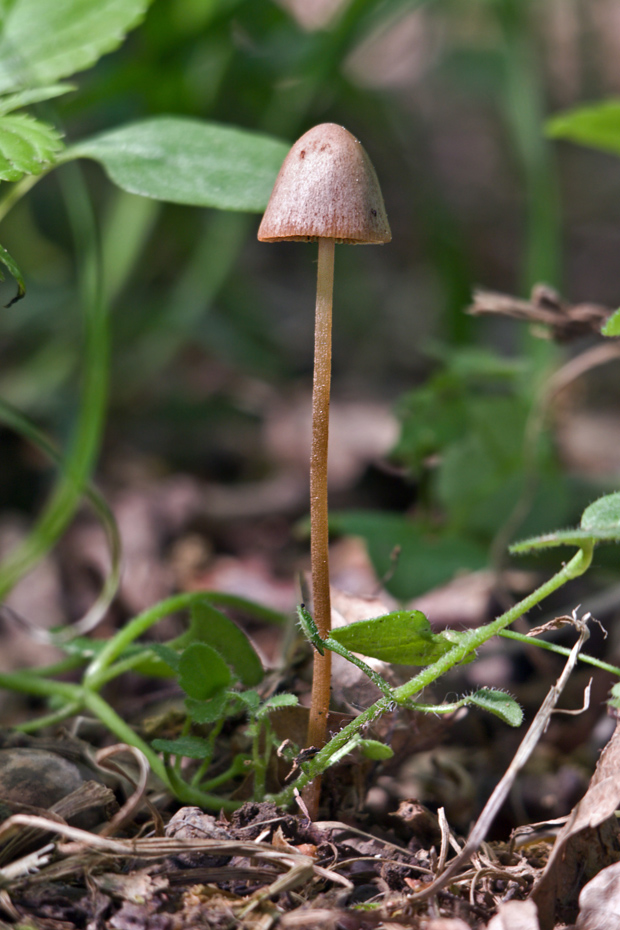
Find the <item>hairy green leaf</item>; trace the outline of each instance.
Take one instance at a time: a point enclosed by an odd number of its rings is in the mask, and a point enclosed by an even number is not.
[[[223,690],[219,690],[211,699],[200,701],[190,698],[186,698],[185,704],[189,714],[193,721],[199,724],[211,724],[221,719],[226,713],[230,698],[230,694]]]
[[[372,760],[379,761],[386,760],[394,756],[393,750],[388,746],[378,741],[369,739],[363,739],[358,742],[357,746],[364,756]]]
[[[142,20],[151,0],[15,0],[4,14],[0,39],[0,93],[41,85],[47,85],[91,66],[104,54],[111,51],[120,45],[126,33]]]
[[[418,610],[402,610],[367,620],[358,621],[332,631],[331,636],[347,649],[391,663],[416,666],[423,666],[431,664],[451,649],[462,635],[456,631],[449,631],[439,634],[434,634],[426,617]]]
[[[497,716],[509,725],[515,727],[520,726],[523,720],[523,713],[522,709],[515,699],[508,693],[491,689],[481,689],[461,700],[462,705],[472,705],[480,708]]]
[[[0,117],[0,180],[17,181],[25,174],[37,175],[49,165],[55,161],[55,156],[63,147],[61,136],[55,128],[26,114],[13,114]]]
[[[109,176],[118,186],[131,193],[176,203],[238,211],[262,212],[267,204],[279,167],[289,148],[288,144],[264,135],[228,126],[180,117],[157,117],[127,125],[79,142],[68,149],[64,158],[87,157],[100,162]]]
[[[328,764],[331,766],[337,764],[348,755],[357,749],[361,750],[363,754],[372,759],[379,760],[387,759],[393,757],[393,751],[387,746],[377,741],[368,739],[364,739],[356,733],[346,744],[335,751],[331,756]]]
[[[299,702],[297,696],[289,693],[282,693],[271,696],[258,710],[257,717],[261,719],[283,707],[297,706]]]
[[[179,663],[179,684],[188,696],[197,700],[205,700],[212,697],[219,691],[229,686],[231,682],[231,673],[224,659],[211,647],[203,643],[193,643],[182,654]]]
[[[237,702],[243,705],[251,716],[255,716],[257,714],[260,704],[260,696],[255,690],[248,690],[237,693],[236,696]]]

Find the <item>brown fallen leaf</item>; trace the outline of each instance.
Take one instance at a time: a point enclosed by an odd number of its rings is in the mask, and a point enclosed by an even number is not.
[[[565,826],[559,834],[542,877],[535,886],[531,896],[538,908],[540,930],[552,930],[557,916],[569,923],[575,919],[577,907],[577,894],[582,886],[608,865],[620,860],[620,844],[618,838],[618,824],[614,813],[620,804],[620,725],[617,725],[612,737],[602,753],[586,794],[572,811]]]
[[[583,888],[579,897],[579,904],[580,910],[576,925],[576,930],[619,930],[620,926],[620,861],[604,869],[597,875]]]

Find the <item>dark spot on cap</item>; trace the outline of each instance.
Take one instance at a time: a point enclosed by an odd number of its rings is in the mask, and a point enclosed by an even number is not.
[[[306,153],[304,149],[302,149],[299,154],[300,159],[304,160]]]
[[[374,208],[370,210],[373,217],[375,217],[377,216],[377,212]]]

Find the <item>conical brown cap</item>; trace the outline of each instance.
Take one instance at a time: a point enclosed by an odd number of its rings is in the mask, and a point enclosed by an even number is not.
[[[262,241],[300,240],[305,241],[320,238],[331,238],[350,244],[383,243],[391,241],[391,233],[378,180],[372,164],[360,142],[344,128],[327,122],[312,128],[293,145],[282,165],[258,232],[258,239]]]

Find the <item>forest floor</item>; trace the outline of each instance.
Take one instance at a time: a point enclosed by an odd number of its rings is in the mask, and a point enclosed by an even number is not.
[[[291,811],[251,800],[251,786],[240,781],[232,795],[242,805],[231,815],[179,805],[151,779],[141,785],[126,757],[119,774],[93,764],[93,754],[111,741],[102,728],[80,717],[67,732],[48,731],[32,736],[9,731],[46,710],[40,699],[7,692],[2,693],[3,732],[0,753],[0,803],[7,820],[0,834],[0,928],[59,930],[183,930],[191,928],[292,928],[462,930],[547,930],[574,925],[581,930],[620,927],[619,841],[615,811],[620,805],[620,737],[605,703],[612,680],[606,673],[577,666],[562,694],[563,714],[549,712],[527,762],[512,773],[504,803],[488,823],[479,820],[492,793],[515,758],[528,726],[514,729],[473,709],[442,717],[398,710],[376,722],[370,735],[391,745],[395,757],[382,763],[348,758],[325,774],[319,819],[311,823],[301,802]],[[123,535],[125,566],[120,592],[96,635],[103,638],[131,616],[174,591],[226,590],[292,615],[297,597],[295,572],[306,568],[306,543],[292,532],[305,507],[305,464],[290,459],[276,477],[253,485],[211,486],[188,474],[164,474],[148,460],[117,458],[104,486]],[[53,627],[68,613],[78,617],[88,605],[105,570],[105,546],[99,529],[86,513],[78,518],[58,549],[10,596],[13,611]],[[483,686],[505,688],[517,697],[530,724],[561,673],[559,657],[499,640],[481,651],[477,661],[452,671],[433,699]],[[311,669],[311,651],[294,630],[262,624],[241,615],[234,617],[250,636],[274,679],[300,697],[300,707],[280,710],[273,724],[279,737],[303,744]],[[438,628],[476,626],[495,616],[506,593],[519,597],[538,582],[529,572],[506,572],[500,589],[492,572],[461,576],[415,602]],[[378,582],[359,539],[335,540],[331,556],[335,607],[348,621],[394,604]],[[147,738],[175,733],[182,699],[172,683],[128,676],[109,698],[119,713]],[[393,440],[389,429],[361,451],[360,431],[366,435],[369,413],[333,453],[337,497],[345,486],[366,487],[364,476]],[[56,652],[7,621],[1,632],[1,670],[50,664]],[[374,699],[359,670],[345,664],[335,668],[331,729]],[[587,652],[613,662],[617,638],[602,631],[614,617],[616,599],[584,588],[572,592],[595,615]],[[246,739],[242,719],[223,730],[218,751],[222,761]],[[0,548],[8,549],[25,533],[21,519],[6,514],[0,522]],[[558,599],[534,619],[538,622],[573,613],[579,604]],[[291,773],[281,759],[269,773],[268,790],[276,790]],[[166,640],[183,626],[174,616],[157,635]],[[279,449],[292,448],[283,422]],[[574,630],[565,630],[558,641],[573,646]]]

